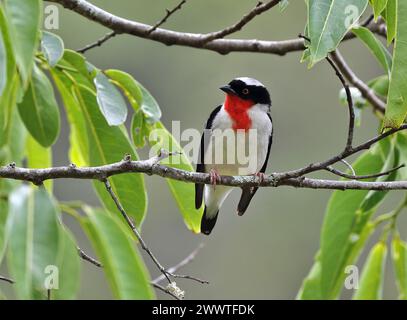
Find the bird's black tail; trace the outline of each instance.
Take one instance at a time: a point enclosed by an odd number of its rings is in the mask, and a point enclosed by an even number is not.
[[[203,215],[201,221],[201,232],[206,235],[209,235],[214,227],[216,223],[219,211],[219,209],[213,216],[213,214],[209,216],[207,213],[207,207],[205,206]]]

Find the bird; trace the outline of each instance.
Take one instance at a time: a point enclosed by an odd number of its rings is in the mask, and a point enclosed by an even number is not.
[[[221,206],[234,187],[216,185],[220,175],[257,175],[260,182],[264,180],[265,172],[267,166],[273,139],[273,125],[270,111],[272,102],[269,91],[261,82],[253,78],[239,76],[220,88],[225,94],[225,101],[212,111],[206,123],[200,142],[199,158],[196,167],[196,172],[209,173],[211,183],[206,185],[195,183],[195,207],[199,210],[204,203],[204,210],[201,222],[201,233],[209,235],[215,226]],[[241,197],[237,206],[237,212],[239,216],[244,214],[259,187],[242,187]],[[247,163],[238,160],[242,150],[247,159]],[[247,147],[250,151],[247,156]]]

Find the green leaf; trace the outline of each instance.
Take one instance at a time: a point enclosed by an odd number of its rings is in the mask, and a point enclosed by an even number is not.
[[[387,28],[387,43],[389,46],[394,39],[396,35],[397,23],[397,1],[399,0],[388,0],[386,8],[384,12],[383,16],[386,22]]]
[[[398,133],[397,134],[397,141],[396,146],[399,152],[399,157],[400,155],[399,161],[399,165],[403,164],[406,166],[397,170],[398,178],[397,180],[407,180],[407,136],[405,132],[400,132]]]
[[[374,13],[374,18],[376,22],[378,18],[385,8],[388,0],[371,0],[372,5]]]
[[[1,179],[0,182],[0,265],[3,258],[6,250],[8,239],[8,235],[6,230],[6,226],[8,215],[9,207],[8,205],[10,192],[22,183],[21,182],[10,180],[5,179]]]
[[[88,141],[86,123],[80,107],[78,103],[74,98],[71,92],[73,83],[64,73],[53,69],[51,72],[54,82],[62,98],[70,127],[70,139],[69,137],[70,144],[69,157],[72,163],[78,166],[85,166],[89,165],[88,152]]]
[[[196,233],[200,233],[200,223],[203,212],[202,209],[195,209],[195,191],[194,184],[168,179],[166,180],[181,212],[185,223],[190,230]],[[150,135],[150,143],[154,145],[150,152],[153,154],[157,154],[161,148],[171,152],[178,153],[162,161],[161,163],[168,166],[188,171],[194,171],[192,166],[187,157],[183,154],[183,150],[173,136],[168,131],[161,122],[157,122],[154,129]]]
[[[71,233],[63,228],[60,228],[60,235],[57,258],[59,269],[59,278],[58,289],[51,291],[51,299],[63,300],[70,299],[75,299],[80,286],[80,261],[76,243]]]
[[[0,32],[0,70],[3,70],[0,74],[0,97],[3,93],[3,89],[4,90],[7,84],[8,77],[7,70],[7,55],[6,44],[4,40],[3,33],[2,29]]]
[[[22,159],[25,146],[25,138],[26,132],[16,108],[16,102],[18,91],[20,88],[18,75],[15,74],[7,91],[4,95],[8,96],[1,100],[0,109],[0,147],[5,156],[2,160],[0,156],[0,162],[7,161],[13,161],[20,165]]]
[[[302,283],[302,286],[296,298],[300,300],[322,300],[321,287],[321,270],[320,253],[318,252],[313,265],[309,273]]]
[[[321,264],[322,268],[321,279],[321,289],[323,297],[330,299],[335,298],[339,293],[343,283],[344,274],[344,270],[347,265],[352,264],[354,260],[357,256],[363,244],[369,236],[372,230],[368,220],[384,197],[386,193],[374,191],[348,190],[350,191],[337,191],[333,192],[328,204],[321,232]],[[365,153],[352,165],[358,175],[370,174],[388,169],[394,163],[391,161],[386,161],[384,153],[381,145],[376,145],[372,150]],[[394,152],[390,150],[389,154]],[[387,178],[395,178],[393,176]]]
[[[2,179],[2,181],[0,181],[0,265],[1,263],[6,245],[6,236],[5,229],[8,213],[8,196],[9,190],[7,186],[6,182],[7,181]]]
[[[73,257],[72,252],[77,249],[73,242],[66,242],[66,234],[60,223],[60,214],[54,202],[44,188],[33,188],[23,185],[10,194],[9,205],[9,213],[7,221],[8,251],[8,266],[11,274],[16,282],[14,288],[19,299],[44,299],[46,295],[46,282],[51,271],[58,279],[59,291],[58,295],[62,298],[70,298],[74,297],[79,281],[76,272],[71,274],[73,261],[78,258],[76,253]],[[66,257],[65,252],[71,253]],[[67,257],[71,262],[67,263]]]
[[[391,72],[388,98],[383,127],[386,128],[398,128],[405,120],[407,112],[407,83],[405,75],[407,71],[407,19],[404,18],[407,16],[407,1],[396,0],[397,16],[397,31],[393,53],[393,64]]]
[[[115,84],[120,87],[123,92],[129,101],[134,110],[134,111],[138,111],[143,102],[143,94],[136,80],[129,74],[122,71],[113,69],[109,69],[104,72],[113,82]]]
[[[15,73],[15,64],[14,57],[11,44],[9,32],[7,24],[7,20],[2,6],[0,6],[0,69],[2,72],[0,73],[0,117],[3,116],[1,112],[8,108],[7,101],[9,97],[9,93],[13,85],[12,81]],[[4,120],[0,118],[0,126]]]
[[[397,285],[399,293],[399,298],[405,300],[407,299],[407,243],[400,239],[399,235],[396,235],[392,241],[392,259],[394,266],[396,278]]]
[[[374,90],[375,94],[385,98],[388,94],[389,82],[389,78],[387,75],[383,75],[373,79],[368,82],[368,86]]]
[[[9,154],[9,161],[7,162],[14,161],[17,165],[21,166],[23,159],[26,154],[25,147],[27,132],[24,126],[16,109],[16,106],[14,106],[9,122],[9,132],[7,137],[9,145],[8,144]]]
[[[139,254],[131,240],[128,227],[117,217],[111,216],[100,210],[94,210],[86,208],[87,217],[81,219],[81,223],[93,246],[103,266],[103,269],[116,299],[154,299],[154,294],[150,284],[150,280],[148,272]]]
[[[369,29],[362,27],[357,27],[352,29],[352,31],[368,48],[376,58],[387,73],[390,74],[392,63],[392,57],[386,48],[375,36]]]
[[[8,208],[8,204],[5,195],[5,190],[2,188],[0,188],[0,191],[2,194],[0,198],[0,263],[1,263],[4,252],[6,242],[5,231],[5,227],[7,218]]]
[[[339,294],[339,289],[337,288],[333,290],[331,296],[324,295],[322,291],[322,268],[320,252],[318,252],[317,257],[308,275],[304,280],[301,288],[297,296],[297,299],[308,300],[319,300],[333,298]],[[344,256],[346,257],[341,264],[343,271],[338,277],[336,283],[336,287],[343,284],[346,275],[345,273],[346,267],[355,261],[374,230],[374,223],[367,223],[360,232],[352,234],[349,243],[346,247]]]
[[[93,83],[93,79],[91,74],[88,69],[87,62],[83,56],[71,50],[65,50],[63,58],[59,61],[59,67],[51,68],[51,74],[62,98],[70,127],[70,146],[69,155],[71,162],[79,166],[85,166],[89,165],[88,152],[88,142],[86,121],[79,105],[73,96],[73,87],[80,84],[95,92],[95,87]]]
[[[309,37],[311,41],[309,45],[310,52],[309,67],[310,67],[327,56],[329,52],[335,50],[338,45],[348,31],[352,28],[355,23],[363,13],[369,0],[309,0],[308,7],[308,29]]]
[[[63,41],[58,35],[45,31],[44,30],[42,34],[41,45],[41,49],[50,66],[53,67],[57,64],[62,57],[64,52],[64,45]]]
[[[359,286],[352,299],[359,300],[377,300],[381,299],[382,295],[382,290],[384,275],[384,271],[385,263],[387,252],[386,244],[382,242],[378,242],[372,249],[368,257],[363,270]]]
[[[140,109],[139,111],[135,112],[132,119],[131,126],[131,134],[132,140],[134,144],[137,148],[141,148],[144,147],[146,140],[147,140],[152,129],[152,125],[149,124],[144,114]]]
[[[84,56],[74,51],[67,49],[65,49],[63,57],[59,64],[63,67],[67,67],[74,70],[71,72],[66,70],[66,73],[78,83],[87,87],[90,89],[95,90],[94,81],[94,77],[93,72],[90,71],[88,67],[89,65]],[[98,73],[98,70],[94,71]]]
[[[29,135],[27,138],[27,142],[26,146],[27,152],[27,166],[30,168],[47,168],[52,167],[52,155],[51,148],[45,148],[36,142],[36,140]],[[44,182],[44,183],[48,191],[52,194],[52,188],[53,184],[51,179]]]
[[[31,135],[44,147],[48,147],[54,143],[59,133],[60,127],[60,118],[58,106],[54,94],[53,88],[50,82],[44,73],[39,68],[35,66],[32,73],[30,83],[21,103],[17,106],[22,120]]]
[[[24,86],[28,83],[33,65],[34,55],[38,44],[39,36],[39,30],[42,19],[42,1],[38,0],[4,0],[7,18],[9,23],[9,28],[16,61],[17,63],[21,78],[23,80]]]
[[[141,109],[144,113],[146,117],[148,122],[152,124],[160,120],[162,113],[161,115],[161,110],[156,100],[155,99],[145,87],[139,83],[137,83],[142,93],[143,98],[143,102],[141,108]]]
[[[94,80],[97,92],[97,100],[101,111],[107,122],[111,126],[116,126],[124,123],[126,119],[127,115],[127,107],[125,102],[121,94],[116,88],[102,72],[98,72]]]
[[[86,120],[87,126],[89,146],[88,157],[91,166],[95,166],[108,164],[119,161],[123,158],[125,154],[130,154],[133,160],[138,160],[138,156],[130,142],[122,127],[113,126],[109,126],[99,109],[94,92],[82,86],[75,87],[74,93]],[[147,200],[144,183],[144,178],[142,174],[124,174],[114,176],[110,178],[112,188],[124,208],[129,215],[133,217],[138,225],[142,223],[146,212]],[[119,214],[115,204],[107,192],[103,183],[94,181],[94,185],[98,194],[106,208],[112,213]]]

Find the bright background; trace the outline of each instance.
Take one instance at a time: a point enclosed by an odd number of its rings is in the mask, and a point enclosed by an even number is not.
[[[347,127],[347,109],[338,102],[340,83],[326,62],[321,62],[309,71],[300,61],[301,52],[290,53],[283,57],[256,53],[233,53],[223,56],[214,52],[174,46],[169,47],[162,44],[126,35],[119,35],[101,47],[87,52],[87,59],[100,68],[118,68],[130,73],[150,90],[161,106],[164,124],[170,129],[172,120],[180,120],[182,129],[193,128],[201,129],[213,108],[222,102],[223,94],[218,88],[238,75],[257,78],[270,89],[273,102],[272,113],[275,135],[268,172],[284,171],[304,166],[311,162],[325,159],[339,152],[344,145]],[[327,201],[331,191],[285,188],[259,190],[245,215],[239,218],[235,213],[239,192],[234,192],[222,208],[216,227],[210,236],[196,235],[187,230],[166,185],[161,178],[146,176],[149,199],[149,210],[142,230],[145,241],[164,265],[171,266],[180,261],[202,242],[206,244],[194,261],[178,272],[193,275],[210,281],[210,285],[201,285],[188,280],[179,280],[178,284],[185,291],[187,299],[294,299],[313,262],[313,257],[319,246],[319,234]],[[257,1],[209,0],[190,0],[162,27],[175,30],[202,33],[218,30],[233,23],[255,5]],[[294,38],[305,29],[306,14],[304,2],[291,0],[287,9],[281,14],[277,8],[258,17],[234,37],[279,40]],[[161,19],[166,9],[175,6],[178,1],[150,0],[95,1],[93,3],[119,16],[151,24]],[[78,49],[104,35],[108,30],[60,7],[60,30],[54,31],[64,38],[66,48]],[[339,47],[358,75],[365,81],[380,74],[380,68],[364,46],[356,41],[349,41]],[[107,299],[112,298],[101,270],[83,261],[82,284],[79,299]],[[55,182],[56,197],[61,200],[82,200],[95,205],[98,201],[89,182],[65,180]],[[368,108],[363,114],[362,127],[357,129],[356,142],[376,135],[377,121]],[[65,121],[60,138],[54,150],[54,165],[67,165],[68,129]],[[385,298],[397,297],[389,262],[385,285]],[[87,241],[77,225],[67,217],[67,222],[78,238],[82,248],[93,254]],[[153,277],[158,274],[148,257],[144,257]],[[345,289],[343,298],[348,298],[353,293]],[[403,216],[398,225],[406,227],[406,220]],[[399,195],[396,191],[389,201],[396,201]],[[318,174],[323,178],[330,175]],[[147,150],[140,155],[148,155]]]

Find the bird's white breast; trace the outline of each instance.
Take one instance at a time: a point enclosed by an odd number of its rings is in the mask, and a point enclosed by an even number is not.
[[[248,115],[251,120],[251,129],[247,131],[239,130],[233,130],[233,121],[223,106],[214,119],[212,125],[212,132],[210,136],[208,147],[205,153],[206,172],[214,168],[220,175],[247,175],[259,172],[266,159],[269,140],[272,130],[272,125],[267,115],[268,105],[257,104],[248,110]],[[222,139],[219,137],[220,132],[226,136]],[[221,157],[218,156],[221,152]]]

